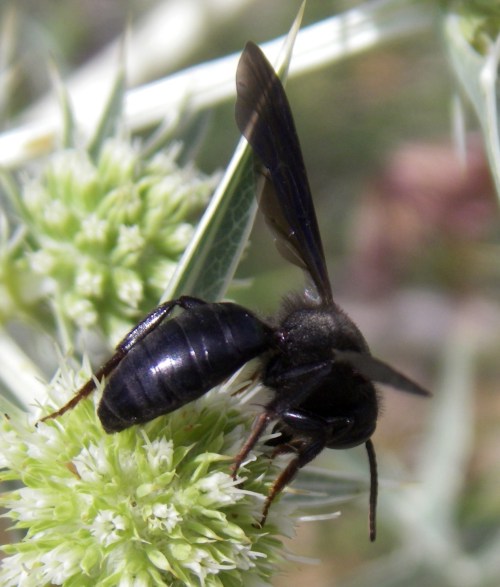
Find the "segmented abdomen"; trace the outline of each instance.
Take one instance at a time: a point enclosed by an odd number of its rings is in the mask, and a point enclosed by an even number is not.
[[[163,322],[130,350],[113,372],[107,383],[97,412],[106,432],[116,432],[135,424],[148,421],[162,414],[171,412],[199,397],[224,380],[246,362],[268,349],[271,343],[271,330],[246,309],[235,304],[225,303],[211,304],[207,303]]]

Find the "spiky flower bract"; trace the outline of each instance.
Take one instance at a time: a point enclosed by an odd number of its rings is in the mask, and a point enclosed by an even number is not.
[[[450,3],[453,12],[456,12],[461,18],[461,26],[464,37],[468,39],[472,47],[482,55],[486,55],[497,37],[500,29],[500,2],[496,0],[459,0],[461,1]]]
[[[260,530],[258,523],[269,481],[276,470],[269,460],[261,457],[246,463],[242,472],[246,479],[243,486],[230,476],[230,463],[248,430],[249,419],[235,406],[238,401],[230,393],[249,383],[239,375],[201,399],[143,426],[130,428],[118,434],[106,435],[96,417],[94,401],[86,400],[59,420],[39,424],[37,428],[22,415],[13,412],[4,418],[0,431],[0,480],[22,482],[22,487],[2,495],[0,501],[15,527],[27,533],[22,541],[2,547],[8,555],[0,572],[0,582],[4,587],[57,585],[74,586],[223,586],[265,584],[279,560],[282,547],[278,534],[291,531],[283,505],[275,504],[266,527]],[[72,372],[59,373],[53,384],[58,403],[75,381]]]

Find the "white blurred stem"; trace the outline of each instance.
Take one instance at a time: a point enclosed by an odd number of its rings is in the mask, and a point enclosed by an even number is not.
[[[296,42],[290,75],[296,75],[351,56],[385,42],[420,32],[432,24],[433,16],[428,4],[410,0],[380,0],[332,17],[303,29],[299,34]],[[241,52],[186,69],[163,79],[128,91],[125,100],[125,119],[132,131],[157,123],[166,117],[175,118],[178,112],[187,107],[193,111],[209,108],[234,95],[234,81],[236,66]],[[44,109],[43,122],[39,119],[0,136],[0,165],[11,167],[16,166],[29,159],[50,151],[56,143],[61,129],[61,118],[58,105],[54,103]],[[92,98],[79,86],[76,91],[68,84],[77,122],[85,133],[90,134],[100,116],[110,82],[117,67],[111,64],[93,78],[99,89],[93,87]],[[283,42],[284,36],[262,45],[271,60],[275,59]],[[128,52],[133,53],[136,47],[128,46]]]
[[[12,338],[8,334],[5,330],[0,329],[0,380],[2,384],[17,400],[26,411],[33,412],[37,403],[44,403],[46,396],[46,387],[44,383],[44,377],[42,373]]]
[[[464,91],[475,108],[481,126],[492,174],[498,195],[500,195],[500,144],[498,110],[498,68],[500,60],[500,37],[492,42],[487,53],[483,55],[477,52],[463,33],[463,24],[460,15],[448,12],[443,20],[443,32],[451,63]]]

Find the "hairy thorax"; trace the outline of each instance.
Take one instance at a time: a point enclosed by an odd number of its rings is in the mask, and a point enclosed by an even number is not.
[[[317,304],[310,302],[306,306],[303,299],[288,298],[284,305],[284,310],[277,329],[278,343],[285,352],[288,359],[296,363],[308,363],[332,357],[332,350],[348,350],[360,352],[369,352],[368,346],[360,331],[347,315],[335,304]]]

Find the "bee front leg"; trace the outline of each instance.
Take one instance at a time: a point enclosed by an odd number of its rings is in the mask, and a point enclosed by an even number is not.
[[[324,377],[328,376],[331,370],[331,361],[298,366],[274,377],[264,379],[264,384],[278,391],[286,390],[286,393],[280,393],[270,402],[266,405],[263,412],[257,416],[250,434],[235,458],[232,468],[232,475],[234,480],[241,465],[260,438],[271,421],[280,419],[282,415],[288,412],[293,404],[297,404],[307,398],[321,384]]]
[[[179,307],[187,311],[199,306],[208,303],[200,299],[188,296],[181,296],[180,298],[166,302],[158,306],[151,312],[137,325],[131,330],[117,346],[113,355],[79,390],[70,401],[58,410],[47,415],[39,421],[42,422],[59,417],[76,406],[82,400],[92,393],[96,388],[97,383],[112,372],[130,350],[142,339],[153,330],[171,314],[175,307]]]
[[[272,503],[276,497],[294,478],[299,470],[315,458],[326,446],[326,436],[320,432],[317,437],[312,437],[302,442],[297,449],[297,455],[288,464],[276,479],[270,489],[264,505],[260,522],[261,528],[265,523]]]

